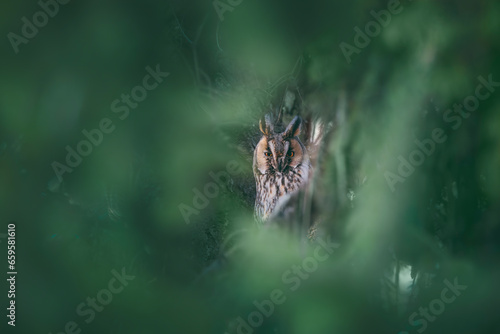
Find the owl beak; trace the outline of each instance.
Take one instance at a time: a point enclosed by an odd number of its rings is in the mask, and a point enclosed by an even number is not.
[[[283,159],[279,158],[277,162],[278,166],[278,170],[280,173],[283,172],[285,164],[284,163]]]

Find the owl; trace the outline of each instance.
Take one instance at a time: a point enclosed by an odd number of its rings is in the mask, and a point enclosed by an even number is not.
[[[302,119],[296,115],[283,132],[272,124],[270,117],[266,115],[264,124],[260,120],[259,127],[263,135],[254,149],[253,164],[253,171],[256,184],[255,217],[258,222],[265,222],[278,216],[282,216],[285,210],[289,211],[288,203],[307,183],[310,177],[311,169],[310,159],[307,150],[298,137],[300,135]]]

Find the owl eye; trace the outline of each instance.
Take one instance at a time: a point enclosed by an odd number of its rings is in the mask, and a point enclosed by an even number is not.
[[[263,154],[266,154],[264,155],[268,157],[272,156],[272,153],[267,151]]]
[[[294,156],[294,152],[293,151],[289,151],[287,154],[288,157],[293,157]]]

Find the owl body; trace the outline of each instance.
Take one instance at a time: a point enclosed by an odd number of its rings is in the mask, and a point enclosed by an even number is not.
[[[297,116],[293,119],[284,131],[275,131],[269,117],[265,117],[265,126],[260,122],[260,129],[263,134],[254,151],[253,164],[253,169],[256,185],[255,217],[259,222],[264,222],[281,214],[286,217],[294,208],[287,207],[290,201],[308,182],[311,172],[311,165],[307,150],[298,137],[301,126],[301,119]]]

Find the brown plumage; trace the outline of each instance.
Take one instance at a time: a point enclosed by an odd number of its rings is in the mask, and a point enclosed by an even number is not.
[[[306,185],[310,177],[311,167],[309,156],[307,150],[298,137],[300,133],[302,120],[299,116],[294,117],[284,131],[276,131],[268,115],[266,115],[264,124],[260,123],[260,129],[263,134],[254,151],[253,164],[253,171],[256,183],[255,218],[262,223],[279,215],[287,218],[294,212],[295,208],[289,206],[290,199],[296,195],[300,189]]]

